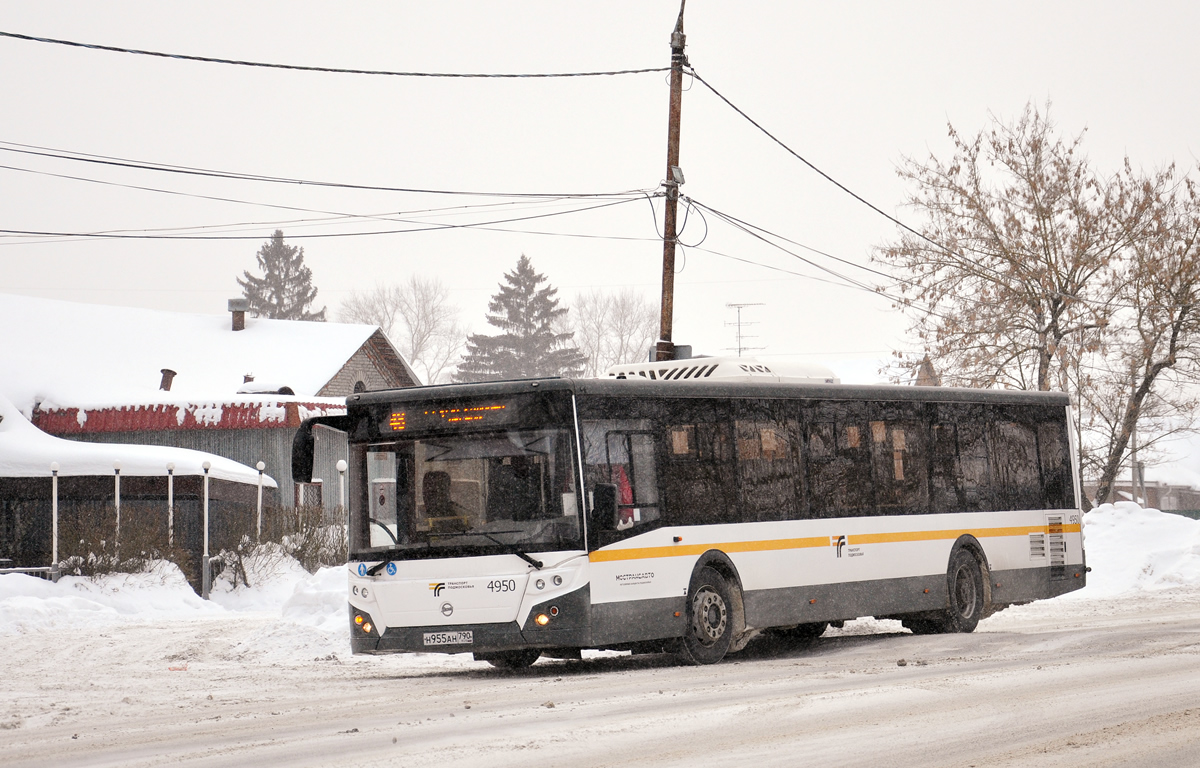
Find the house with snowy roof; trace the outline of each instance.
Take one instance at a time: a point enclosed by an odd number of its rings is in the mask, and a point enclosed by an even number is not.
[[[314,485],[296,485],[291,479],[291,442],[296,427],[307,417],[344,413],[344,396],[360,391],[418,385],[417,376],[377,326],[287,321],[248,317],[241,300],[229,301],[229,315],[204,315],[86,304],[0,294],[0,391],[37,427],[52,435],[89,442],[160,445],[206,451],[254,468],[260,460],[279,484],[278,505],[319,503],[331,508],[338,503],[335,462],[345,456],[345,438],[334,430],[318,429]]]

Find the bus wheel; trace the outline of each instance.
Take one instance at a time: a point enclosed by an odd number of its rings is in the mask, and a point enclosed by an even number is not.
[[[514,670],[527,668],[534,664],[540,657],[542,652],[538,649],[524,649],[520,650],[497,652],[493,654],[487,654],[483,659],[493,666],[502,669]]]
[[[948,571],[949,605],[947,611],[946,632],[973,632],[982,616],[984,607],[984,594],[983,579],[979,563],[973,555],[965,549],[958,549],[952,557]]]
[[[732,637],[731,588],[725,578],[718,571],[704,566],[695,573],[689,586],[689,596],[687,606],[687,623],[678,654],[679,660],[685,664],[696,665],[717,663],[724,657],[730,646]]]

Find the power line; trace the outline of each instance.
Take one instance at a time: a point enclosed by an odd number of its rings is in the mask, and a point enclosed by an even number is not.
[[[149,162],[109,156],[90,154],[4,141],[0,141],[0,151],[107,166],[180,174],[192,176],[293,185],[372,191],[482,197],[539,198],[601,198],[636,192],[640,190],[611,193],[583,192],[579,193],[544,192],[540,193],[518,192],[514,193],[395,187],[270,176]]]
[[[324,73],[419,78],[488,79],[536,79],[577,78],[641,74],[670,71],[670,67],[642,68],[601,71],[555,73],[451,73],[357,69],[273,63],[171,53],[41,37],[17,33],[0,31],[0,36],[28,41],[94,50],[198,62],[261,68]]]
[[[904,230],[929,243],[939,250],[962,259],[992,274],[997,281],[1004,284],[1003,277],[982,263],[955,251],[924,234],[884,211],[835,179],[793,149],[738,107],[700,76],[695,70],[691,69],[691,74],[721,100],[779,146],[828,181],[864,205]]]
[[[631,197],[563,211],[559,211],[466,224],[436,223],[414,228],[357,232],[325,233],[290,235],[287,239],[312,239],[402,234],[449,229],[470,229],[499,224],[540,219],[585,212],[640,201],[641,197]],[[130,234],[115,232],[92,232],[88,233],[7,229],[0,229],[0,234],[23,236],[134,240],[261,240],[263,235],[237,235],[151,234],[142,233]]]

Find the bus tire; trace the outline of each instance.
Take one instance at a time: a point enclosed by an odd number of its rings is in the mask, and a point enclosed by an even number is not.
[[[724,657],[730,648],[733,632],[733,610],[732,589],[727,580],[715,569],[705,566],[695,571],[689,585],[687,604],[687,622],[677,656],[681,662],[690,665],[716,664]]]
[[[493,666],[501,669],[516,670],[528,668],[540,658],[542,652],[538,649],[520,649],[522,650],[504,651],[489,654],[483,659]]]
[[[948,570],[949,605],[946,611],[945,632],[973,632],[983,615],[985,599],[983,577],[979,562],[971,552],[964,548],[959,548],[952,554]]]

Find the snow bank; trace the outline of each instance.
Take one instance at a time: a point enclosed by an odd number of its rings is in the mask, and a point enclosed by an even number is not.
[[[147,574],[113,574],[97,579],[69,576],[62,577],[57,584],[24,574],[0,574],[0,635],[86,631],[130,619],[156,621],[187,619],[220,611],[220,607],[197,596],[174,563],[160,562]]]
[[[1200,585],[1200,521],[1154,509],[1143,508],[1132,502],[1119,502],[1099,506],[1084,515],[1084,538],[1087,563],[1093,570],[1087,575],[1088,584],[1084,589],[1063,597],[1105,598],[1137,590],[1158,590],[1181,586]]]

